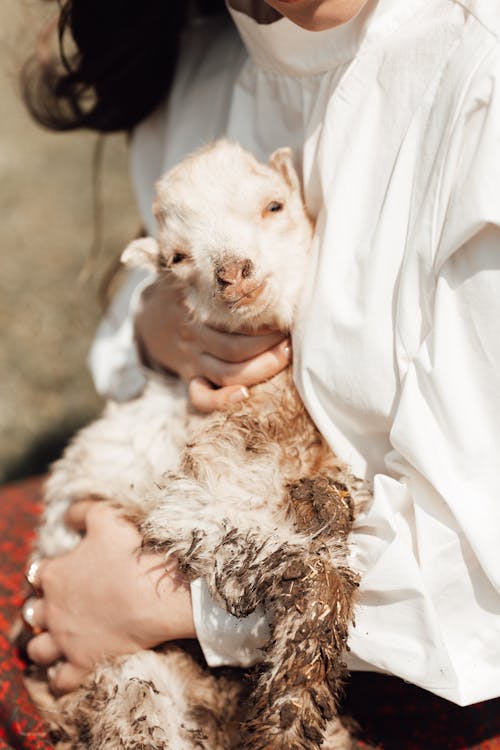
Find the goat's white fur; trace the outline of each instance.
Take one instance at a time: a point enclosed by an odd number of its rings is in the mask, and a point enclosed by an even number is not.
[[[310,476],[313,466],[350,482],[349,474],[330,453],[299,403],[288,372],[252,390],[248,404],[202,417],[190,408],[185,385],[176,378],[151,376],[142,396],[123,404],[109,403],[102,417],[80,432],[54,467],[46,486],[46,506],[38,536],[36,554],[50,558],[70,550],[80,538],[63,524],[68,505],[87,496],[111,500],[137,521],[147,544],[177,556],[193,576],[205,575],[214,596],[234,613],[243,614],[254,606],[254,597],[270,559],[276,560],[277,577],[291,568],[289,560],[297,560],[324,531],[297,527],[283,496],[288,482]],[[121,260],[130,265],[147,265],[175,277],[194,319],[230,330],[256,330],[264,325],[287,330],[291,327],[304,276],[308,270],[312,225],[303,206],[300,185],[288,148],[273,153],[267,166],[260,163],[236,144],[221,141],[187,158],[158,182],[155,209],[159,227],[158,237],[135,240],[124,252]],[[182,750],[197,746],[213,750],[232,746],[231,733],[216,729],[200,740],[192,710],[206,701],[216,726],[240,688],[226,686],[226,707],[221,706],[221,688],[186,657],[168,648],[166,655],[146,652],[101,667],[76,698],[62,701],[70,738],[61,747],[83,748],[82,725],[88,748],[147,747],[147,731],[159,725],[152,747]],[[221,584],[225,566],[232,570],[238,563],[230,548],[236,538],[254,548],[251,566]],[[348,749],[351,740],[334,717],[328,726],[320,716],[317,720],[326,740],[322,748]],[[332,568],[347,571],[345,536],[324,538]],[[319,747],[319,739],[296,738],[304,729],[283,729],[291,744],[277,745],[270,738],[264,747]],[[303,622],[298,616],[273,634],[285,644],[296,639]],[[282,696],[277,699],[283,727],[289,706]],[[350,615],[349,603],[337,603],[347,621]],[[271,682],[280,671],[279,663],[269,672]],[[268,571],[265,586],[273,588],[272,571]],[[147,718],[138,720],[138,699]],[[317,550],[310,558],[312,569],[319,559]],[[293,436],[294,424],[304,434]]]

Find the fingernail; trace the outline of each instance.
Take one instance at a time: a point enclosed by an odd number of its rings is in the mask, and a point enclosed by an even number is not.
[[[247,388],[245,387],[240,387],[240,388],[229,396],[228,399],[231,402],[235,402],[240,401],[249,397],[249,392]]]
[[[285,356],[288,360],[291,360],[292,356],[292,349],[290,340],[288,339],[284,344],[282,350]]]

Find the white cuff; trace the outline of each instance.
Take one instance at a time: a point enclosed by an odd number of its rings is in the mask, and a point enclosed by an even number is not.
[[[88,362],[97,392],[104,397],[119,401],[125,401],[140,394],[146,382],[146,376],[137,350],[134,332],[134,316],[139,306],[142,292],[154,279],[154,273],[140,270],[132,272],[116,296],[100,324],[88,357]]]
[[[191,583],[191,591],[194,623],[198,639],[206,660],[210,667],[229,666],[248,667],[263,660],[262,648],[266,643],[269,637],[268,618],[260,607],[246,618],[236,618],[217,605],[211,597],[205,579],[199,578]]]

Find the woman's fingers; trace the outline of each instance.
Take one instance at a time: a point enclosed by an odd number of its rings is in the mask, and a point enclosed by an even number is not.
[[[207,354],[201,354],[200,361],[203,376],[216,385],[221,386],[251,386],[269,379],[288,366],[291,360],[291,347],[289,339],[285,339],[280,344],[249,360],[239,363],[232,363],[223,362]]]
[[[223,410],[233,403],[244,400],[249,396],[247,388],[243,386],[238,385],[215,389],[211,383],[205,379],[197,377],[191,380],[189,384],[189,396],[193,405],[199,412],[208,413],[218,410]]]
[[[88,670],[74,665],[68,662],[62,662],[48,670],[49,685],[52,691],[57,694],[63,694],[71,692],[77,689],[83,682],[88,672]]]
[[[28,655],[31,661],[41,666],[48,666],[62,658],[62,653],[52,636],[48,632],[44,632],[32,638],[27,644],[26,649]]]
[[[207,413],[217,410],[223,410],[233,403],[248,398],[249,394],[246,386],[251,386],[269,379],[288,366],[291,359],[291,352],[290,341],[286,339],[270,349],[266,349],[263,353],[244,362],[238,363],[231,363],[223,362],[207,354],[202,355],[202,365],[205,377],[196,377],[189,381],[189,396],[194,407],[200,412]],[[213,384],[222,386],[214,389]]]
[[[198,342],[203,352],[225,362],[232,363],[241,363],[253,358],[278,345],[285,338],[282,332],[277,331],[259,335],[249,335],[234,333],[225,333],[206,326],[200,326],[197,334]]]
[[[65,516],[65,522],[68,527],[80,533],[84,533],[87,528],[87,516],[91,508],[95,507],[96,500],[83,500],[77,502],[70,506]]]
[[[284,345],[283,332],[262,330],[252,333],[228,333],[193,322],[183,302],[182,297],[171,282],[165,281],[151,285],[142,293],[140,309],[135,318],[136,336],[146,364],[158,364],[170,372],[177,373],[187,382],[196,377],[203,377],[218,385],[251,385],[271,377],[288,364],[288,359],[278,347]],[[216,401],[220,402],[223,396],[217,396]],[[242,371],[244,379],[239,378]],[[256,362],[259,357],[265,358]]]

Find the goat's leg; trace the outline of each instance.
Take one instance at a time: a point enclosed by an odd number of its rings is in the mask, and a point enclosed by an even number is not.
[[[330,561],[330,549],[321,542],[306,548],[262,537],[256,532],[242,533],[234,528],[221,535],[219,543],[210,550],[212,564],[208,567],[200,562],[206,558],[205,536],[193,534],[190,547],[181,554],[178,542],[174,544],[181,566],[192,576],[205,575],[212,594],[224,603],[229,612],[240,617],[249,614],[260,604],[272,616],[271,636],[266,651],[266,659],[248,704],[250,709],[238,750],[312,750],[320,747],[327,723],[335,718],[338,695],[345,672],[341,654],[346,647],[348,628],[351,618],[353,593],[357,585],[356,576],[346,567],[336,567]]]
[[[351,621],[352,599],[357,583],[356,578],[349,569],[333,567],[320,549],[307,551],[283,548],[279,553],[281,557],[275,566],[265,597],[264,607],[273,614],[271,638],[266,648],[266,663],[258,680],[254,694],[252,712],[246,724],[242,748],[250,750],[301,750],[317,748],[322,744],[327,723],[336,717],[337,703],[345,672],[342,654],[347,644],[348,627]]]
[[[267,661],[261,671],[253,697],[252,711],[244,728],[243,747],[256,750],[260,748],[287,750],[318,747],[325,738],[329,748],[347,749],[351,747],[351,736],[340,724],[335,711],[345,672],[341,654],[347,646],[348,627],[352,618],[352,598],[358,582],[356,575],[346,567],[346,540],[353,523],[352,501],[345,485],[325,476],[298,480],[288,487],[289,512],[298,531],[314,534],[316,542],[307,550],[286,545],[272,552],[268,559],[257,564],[252,549],[257,550],[259,546],[246,543],[245,547],[254,560],[248,560],[247,575],[265,570],[268,576],[253,575],[236,606],[234,577],[244,581],[245,565],[241,560],[226,585],[234,601],[226,601],[232,611],[248,609],[258,600],[273,614],[272,634],[266,650]]]
[[[238,750],[312,750],[321,746],[328,723],[336,721],[338,699],[345,673],[342,655],[347,646],[348,628],[352,618],[352,601],[358,578],[346,566],[335,566],[330,559],[330,549],[321,542],[307,548],[259,538],[258,534],[241,534],[235,529],[228,532],[215,550],[214,572],[207,577],[209,588],[234,616],[245,616],[260,604],[272,617],[271,634],[265,653],[265,661],[259,670],[255,688],[248,702],[249,709]],[[344,744],[337,746],[343,750],[351,746],[348,736],[338,730]]]
[[[347,646],[348,627],[352,617],[352,597],[358,582],[357,576],[345,566],[347,549],[345,543],[354,519],[354,510],[349,491],[343,483],[323,475],[297,481],[288,486],[289,513],[297,530],[313,535],[319,545],[323,540],[329,545],[329,555],[318,547],[309,561],[300,557],[289,564],[281,576],[281,581],[290,581],[283,588],[277,575],[267,596],[276,609],[271,640],[267,648],[269,670],[262,671],[255,694],[254,714],[247,725],[247,747],[289,749],[316,746],[324,741],[325,750],[348,750],[353,746],[350,731],[339,722],[336,709],[345,671],[341,653]],[[274,728],[264,726],[264,717],[269,717]],[[328,564],[337,557],[336,569]],[[281,732],[276,733],[277,713]],[[260,733],[261,741],[255,739]]]
[[[78,691],[60,700],[58,714],[62,717],[59,729],[55,733],[58,749],[63,750],[228,750],[231,746],[231,723],[234,719],[237,707],[238,687],[236,683],[217,678],[201,669],[189,655],[178,648],[172,647],[165,653],[142,651],[100,667]]]
[[[345,543],[352,528],[354,517],[354,504],[349,490],[344,483],[326,475],[320,475],[310,478],[304,478],[288,484],[287,511],[291,517],[294,525],[297,530],[337,544],[341,553],[345,556],[347,549]]]
[[[241,750],[311,750],[321,746],[327,722],[335,718],[338,694],[345,670],[342,660],[352,613],[352,600],[358,579],[346,565],[346,537],[352,521],[352,510],[345,490],[323,478],[318,478],[317,486],[298,483],[289,488],[289,509],[298,531],[313,531],[316,539],[312,543],[284,528],[279,533],[270,534],[260,530],[243,531],[227,521],[210,519],[209,515],[181,517],[172,507],[165,507],[165,514],[153,516],[144,527],[146,545],[175,553],[182,568],[192,577],[205,576],[212,594],[235,616],[244,617],[261,604],[273,617],[272,634],[266,652],[267,659],[250,702],[253,707],[244,728]],[[185,477],[170,485],[170,490],[176,488],[175,508],[183,509],[178,497],[183,493],[191,504],[203,488]],[[294,543],[283,541],[294,535]],[[321,489],[322,499],[314,503]]]

